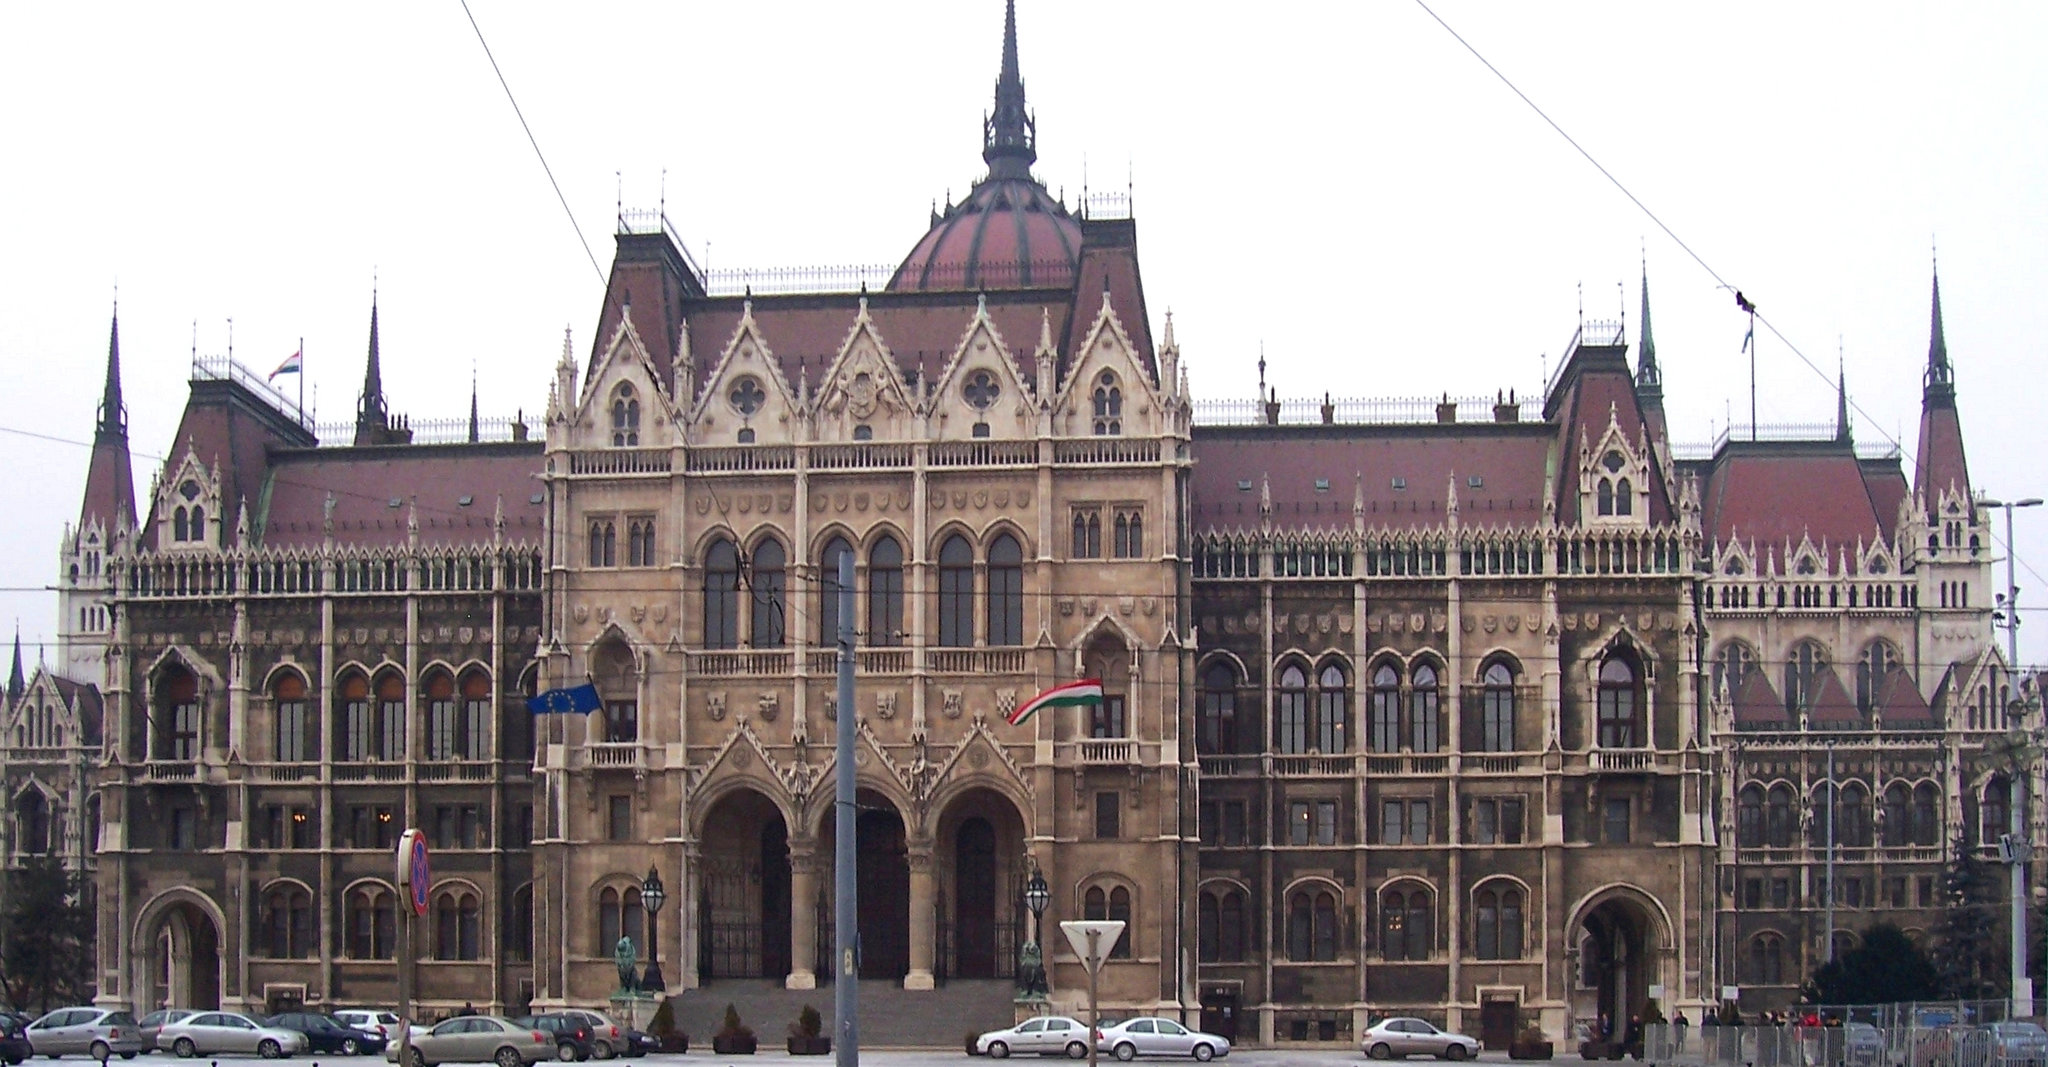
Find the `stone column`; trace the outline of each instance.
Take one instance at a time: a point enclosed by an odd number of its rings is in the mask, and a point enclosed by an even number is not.
[[[791,879],[790,921],[792,965],[784,986],[792,990],[814,990],[817,984],[814,969],[816,954],[816,914],[818,861],[813,841],[791,841],[789,856]]]
[[[905,990],[931,990],[935,988],[933,965],[935,937],[935,887],[933,869],[933,845],[929,839],[913,840],[908,844],[909,889],[909,931],[910,967],[903,984]]]

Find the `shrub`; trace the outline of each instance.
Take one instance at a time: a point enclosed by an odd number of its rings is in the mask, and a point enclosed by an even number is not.
[[[807,1004],[801,1010],[797,1020],[790,1025],[790,1036],[810,1039],[818,1037],[822,1030],[822,1017],[814,1006]]]
[[[658,1038],[667,1036],[675,1032],[675,1017],[671,998],[664,998],[649,1023],[648,1030],[649,1034]]]
[[[720,1030],[717,1036],[725,1038],[751,1038],[755,1036],[752,1030],[744,1025],[734,1005],[730,1002],[726,1007]]]

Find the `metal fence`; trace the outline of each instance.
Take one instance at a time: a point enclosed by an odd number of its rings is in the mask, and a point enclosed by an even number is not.
[[[1643,1028],[1641,1050],[1620,1046],[1588,1050],[1615,1058],[1640,1056],[1645,1062],[1686,1067],[2013,1067],[2048,1065],[2048,1032],[2038,1024],[2043,1012],[2037,1003],[2031,1016],[2013,1018],[2008,1001],[1987,1001],[1848,1006],[1800,1006],[1781,1014],[1783,1023],[1683,1026],[1656,1023]]]

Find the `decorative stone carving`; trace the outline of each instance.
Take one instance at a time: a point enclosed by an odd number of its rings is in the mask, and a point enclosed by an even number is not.
[[[729,763],[736,768],[745,769],[751,765],[753,756],[751,749],[742,745],[733,749],[728,758]]]
[[[995,698],[996,712],[1006,719],[1018,704],[1018,691],[1013,688],[996,689]]]
[[[757,709],[760,719],[765,722],[774,722],[779,717],[779,695],[769,692],[764,692],[758,695],[757,704]]]
[[[982,747],[976,747],[968,752],[967,761],[972,768],[977,771],[985,770],[989,766],[990,758],[986,749]]]
[[[1079,602],[1080,608],[1083,615],[1092,616],[1096,613],[1097,602],[1096,598],[1090,597],[1083,597]]]
[[[706,693],[705,700],[706,712],[713,721],[722,721],[725,717],[727,709],[727,698],[725,693],[721,692]]]
[[[1158,597],[1148,595],[1140,598],[1140,608],[1144,615],[1150,617],[1156,615],[1158,608]]]
[[[1058,600],[1058,610],[1062,616],[1072,616],[1076,606],[1074,599],[1069,597],[1063,597]]]
[[[963,697],[963,691],[958,689],[945,689],[943,693],[942,713],[949,719],[958,719],[962,713]]]
[[[1521,617],[1517,614],[1510,614],[1505,617],[1503,621],[1507,632],[1511,634],[1518,632],[1521,625]]]
[[[898,693],[894,691],[886,691],[877,693],[876,702],[876,712],[878,717],[884,720],[893,719],[897,712],[898,700]]]
[[[1006,489],[999,489],[994,492],[992,499],[996,507],[1001,508],[1008,508],[1010,501],[1010,492]]]
[[[838,715],[838,697],[836,692],[829,692],[823,695],[824,715],[827,720],[836,722]]]
[[[1119,597],[1118,606],[1119,613],[1127,618],[1132,615],[1135,609],[1135,598],[1127,595]]]
[[[634,605],[629,608],[630,616],[635,624],[644,622],[647,613],[647,609],[645,605]]]
[[[856,511],[865,512],[868,510],[870,503],[870,494],[864,491],[853,493],[853,504]]]
[[[653,618],[658,622],[665,622],[668,617],[668,606],[664,603],[658,603],[653,606],[652,611]]]

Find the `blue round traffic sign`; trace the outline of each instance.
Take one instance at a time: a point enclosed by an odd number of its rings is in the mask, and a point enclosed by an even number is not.
[[[431,882],[429,852],[425,834],[415,833],[412,837],[412,846],[409,858],[409,885],[413,908],[418,916],[424,916],[428,913]]]

